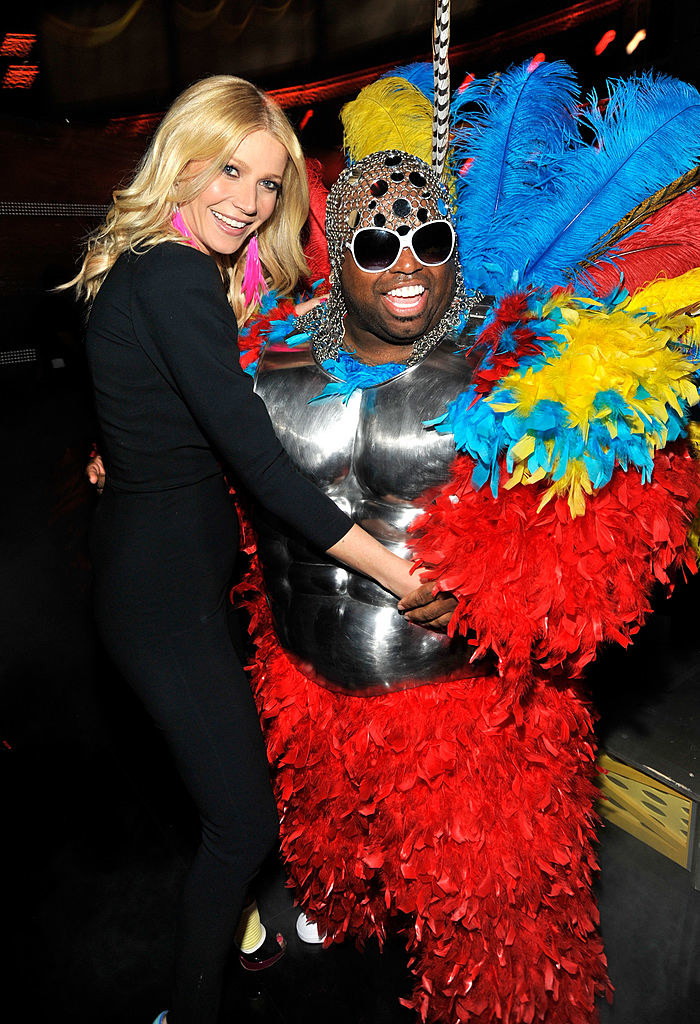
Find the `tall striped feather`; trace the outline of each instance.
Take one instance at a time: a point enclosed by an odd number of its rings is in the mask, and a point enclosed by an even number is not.
[[[581,115],[581,123],[593,134],[594,142],[588,145],[580,144],[565,152],[552,171],[557,176],[557,186],[549,200],[529,221],[523,236],[523,281],[550,286],[566,284],[605,233],[633,207],[689,170],[700,161],[700,96],[693,86],[668,77],[646,74],[610,83],[610,98],[602,114],[595,93]]]
[[[434,170],[441,178],[445,171],[449,141],[450,95],[449,43],[450,35],[450,0],[436,0],[436,9],[433,33],[434,114],[433,119],[431,164]]]
[[[372,153],[386,149],[396,149],[411,153],[429,163],[431,156],[431,130],[433,107],[422,91],[403,78],[384,77],[363,88],[354,100],[344,105],[340,114],[344,132],[344,147],[349,163],[353,163]]]
[[[457,182],[457,226],[460,254],[467,283],[491,293],[509,288],[521,273],[528,251],[523,239],[529,215],[547,204],[558,183],[551,167],[577,141],[576,108],[580,95],[573,70],[564,62],[545,62],[532,67],[529,62],[486,80],[475,80],[465,89],[457,91],[452,99],[452,160]]]

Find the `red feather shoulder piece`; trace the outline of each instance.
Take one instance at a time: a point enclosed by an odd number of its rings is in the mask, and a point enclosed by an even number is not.
[[[687,543],[688,529],[700,496],[700,474],[686,444],[679,442],[657,455],[652,482],[643,485],[638,474],[617,469],[608,485],[591,498],[586,514],[572,519],[565,499],[557,499],[538,511],[541,495],[539,486],[522,487],[500,492],[496,499],[487,488],[475,490],[470,483],[473,465],[466,456],[456,459],[449,484],[430,501],[416,527],[415,553],[428,577],[456,595],[459,603],[450,625],[452,633],[475,634],[475,658],[492,650],[498,659],[500,676],[519,682],[520,693],[535,674],[559,669],[574,677],[594,658],[599,644],[612,641],[627,646],[650,611],[649,596],[655,580],[670,587],[676,571],[696,572],[696,560]]]

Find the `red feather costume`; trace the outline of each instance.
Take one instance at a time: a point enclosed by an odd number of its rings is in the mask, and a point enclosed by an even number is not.
[[[686,541],[690,513],[700,498],[700,480],[689,453],[682,447],[659,456],[651,486],[619,470],[585,517],[572,520],[562,498],[538,513],[539,490],[532,486],[498,496],[471,489],[469,459],[456,460],[452,485],[430,505],[421,523],[416,553],[459,596],[459,618],[475,631],[477,645],[494,649],[501,661],[498,675],[415,688],[369,699],[335,694],[309,680],[291,664],[275,638],[256,561],[238,590],[250,612],[257,653],[251,669],[279,803],[283,858],[298,900],[333,942],[351,935],[360,946],[373,935],[381,942],[390,926],[404,932],[417,985],[405,1004],[418,1010],[423,1020],[591,1024],[596,993],[610,994],[590,879],[596,866],[593,716],[585,692],[573,679],[607,639],[627,643],[648,613],[650,588],[680,567],[695,568]]]

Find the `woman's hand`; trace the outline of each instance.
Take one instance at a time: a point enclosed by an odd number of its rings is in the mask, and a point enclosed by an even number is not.
[[[431,582],[422,584],[401,599],[398,604],[398,608],[409,621],[435,631],[446,632],[448,624],[457,605],[457,600],[451,593],[439,591],[434,594],[435,584]]]
[[[295,313],[297,316],[301,316],[308,312],[312,309],[326,300],[328,295],[313,298],[300,303],[295,306]]]
[[[105,468],[99,453],[90,460],[85,469],[85,473],[90,483],[96,486],[98,494],[102,493],[104,489],[106,478]]]
[[[400,598],[411,594],[415,589],[418,578],[410,572],[414,567],[414,563],[392,552],[357,524],[353,524],[346,534],[327,551],[330,556],[372,578],[383,587]]]

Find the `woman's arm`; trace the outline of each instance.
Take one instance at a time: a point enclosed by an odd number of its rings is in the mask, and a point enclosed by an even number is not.
[[[417,581],[408,576],[411,564],[388,551],[350,519],[339,507],[294,467],[276,435],[264,403],[253,391],[252,381],[239,365],[236,343],[237,327],[215,263],[206,255],[183,246],[166,244],[156,247],[139,260],[132,299],[135,326],[145,350],[183,400],[202,433],[232,472],[254,498],[320,549],[373,578],[400,597],[414,589]]]
[[[329,555],[348,566],[374,578],[381,586],[398,596],[402,597],[414,591],[420,579],[410,574],[414,564],[394,554],[355,523],[348,532],[335,544],[326,551]]]

